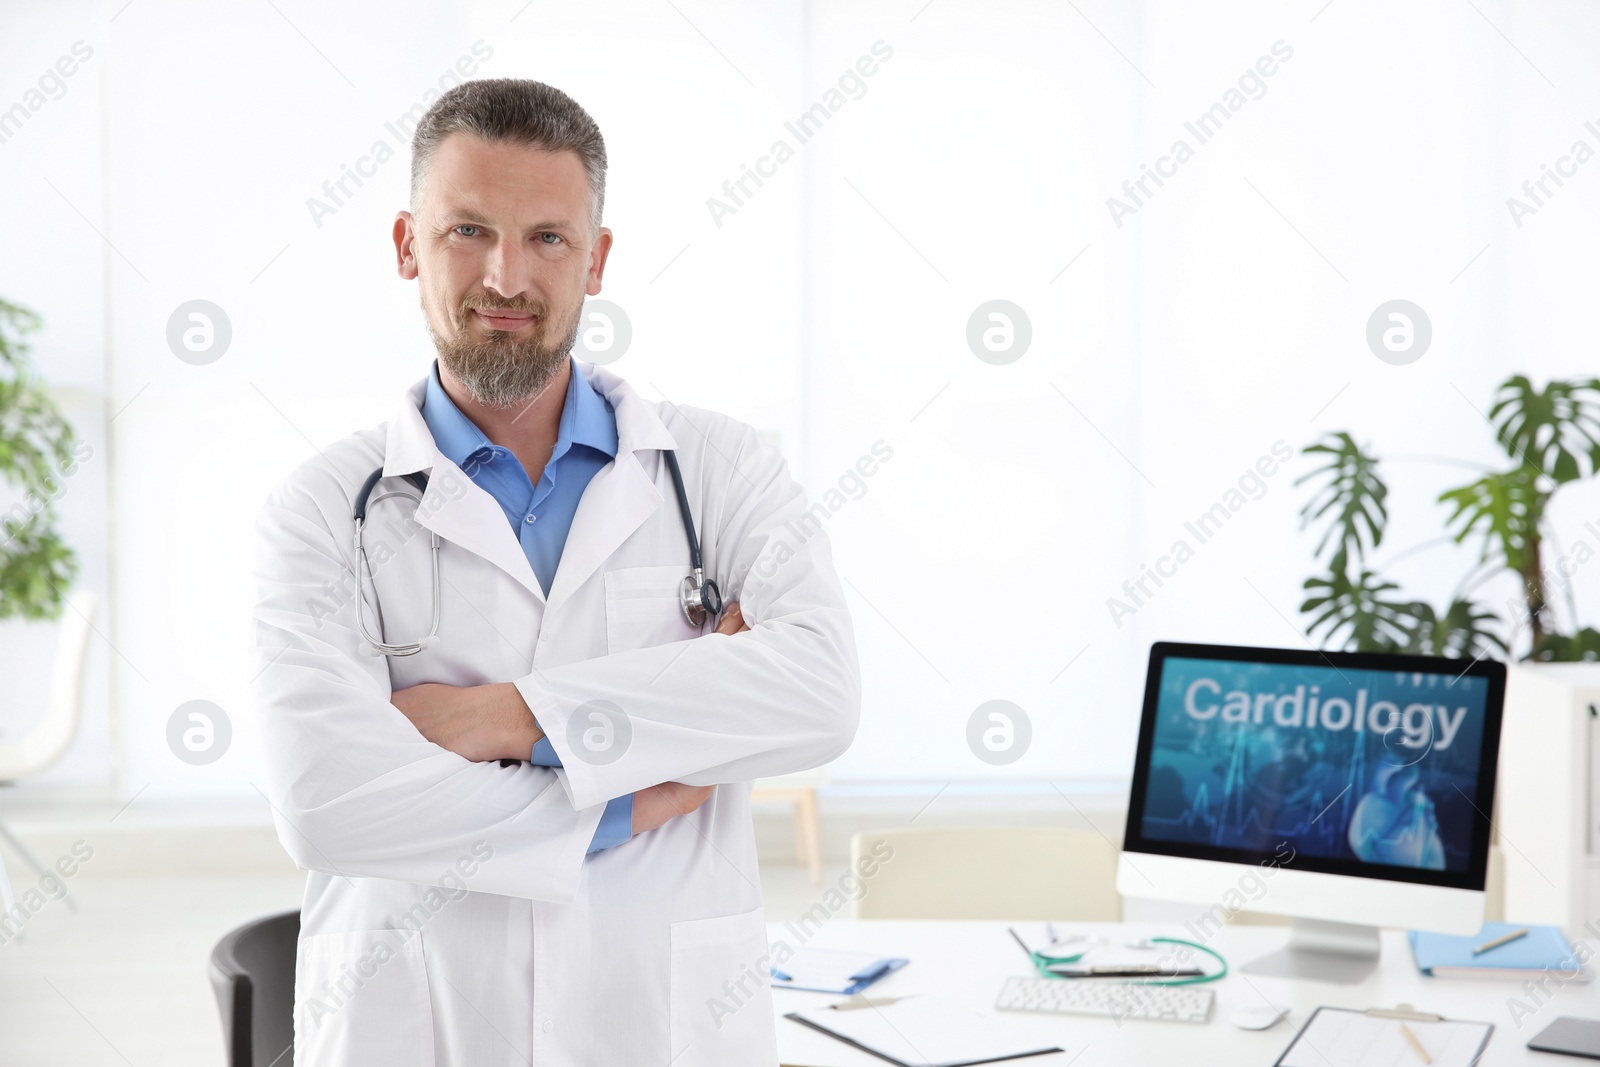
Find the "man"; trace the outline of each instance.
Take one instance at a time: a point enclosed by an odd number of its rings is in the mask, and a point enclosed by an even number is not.
[[[353,435],[299,467],[270,497],[258,522],[256,683],[276,828],[288,852],[308,873],[297,965],[295,1065],[770,1065],[776,1059],[765,932],[748,799],[752,779],[815,767],[843,753],[855,733],[861,690],[851,623],[825,539],[782,459],[743,424],[712,412],[645,401],[617,375],[571,358],[585,294],[598,294],[613,234],[601,226],[606,158],[599,129],[570,97],[537,82],[499,78],[461,84],[432,105],[414,133],[411,208],[393,226],[400,277],[416,281],[439,359],[385,426]],[[690,569],[689,538],[666,458],[677,456],[707,575],[739,603],[691,624],[679,595]],[[368,500],[358,548],[354,512],[363,482],[381,469]],[[421,650],[382,657],[373,648],[417,642]]]

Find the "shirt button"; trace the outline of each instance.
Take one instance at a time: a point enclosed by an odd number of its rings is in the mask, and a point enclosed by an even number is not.
[[[542,1025],[542,1028],[545,1033],[551,1033],[553,1030],[553,1021],[549,1019],[545,1019]]]
[[[536,519],[536,515],[530,512],[526,517],[526,523],[531,524],[535,523]]]

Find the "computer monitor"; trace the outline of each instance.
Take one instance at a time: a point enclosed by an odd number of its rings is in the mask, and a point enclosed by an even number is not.
[[[1377,965],[1380,925],[1472,935],[1481,928],[1505,681],[1505,665],[1493,661],[1156,642],[1152,647],[1117,886],[1124,896],[1200,904],[1187,935],[1203,941],[1238,910],[1291,916],[1289,947],[1244,967],[1249,972],[1355,982]]]

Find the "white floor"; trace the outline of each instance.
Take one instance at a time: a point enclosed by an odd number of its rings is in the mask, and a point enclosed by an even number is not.
[[[52,900],[34,915],[20,938],[0,946],[0,1066],[97,1067],[126,1064],[135,1067],[219,1067],[225,1062],[220,1025],[206,970],[210,949],[223,933],[246,920],[298,906],[302,881],[299,875],[264,874],[249,876],[210,874],[177,878],[149,875],[78,877],[68,883],[78,911]],[[781,920],[797,916],[819,898],[804,869],[773,866],[762,871],[769,919]],[[837,881],[844,868],[825,870],[824,887]],[[7,857],[15,881],[22,882],[15,857]]]

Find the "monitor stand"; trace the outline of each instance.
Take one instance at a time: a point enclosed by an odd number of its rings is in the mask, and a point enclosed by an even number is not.
[[[1285,948],[1245,964],[1242,968],[1245,972],[1279,977],[1312,979],[1342,984],[1358,984],[1378,969],[1380,950],[1379,930],[1375,927],[1297,918],[1292,920],[1288,944]]]

